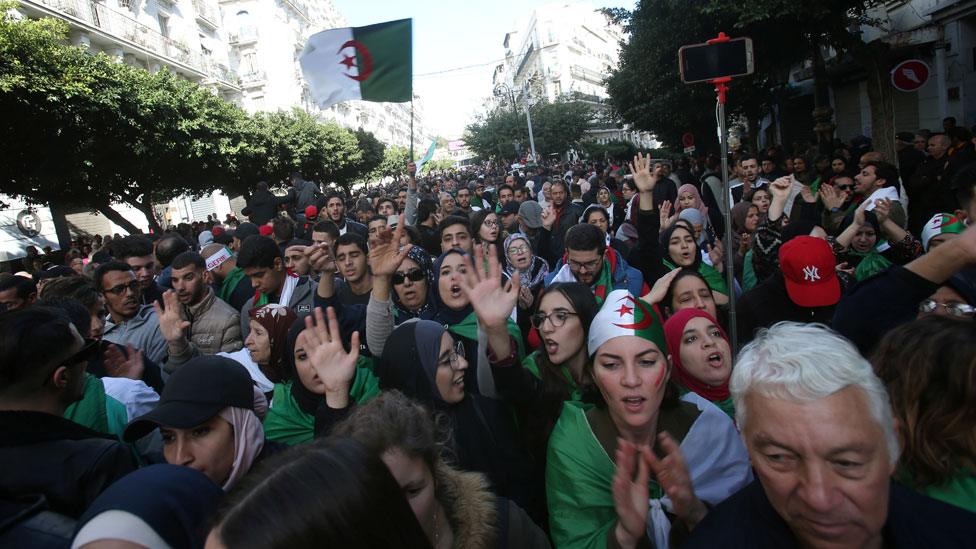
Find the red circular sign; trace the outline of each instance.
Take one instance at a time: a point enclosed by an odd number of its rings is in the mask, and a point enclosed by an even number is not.
[[[891,72],[891,81],[893,86],[897,89],[901,91],[909,92],[917,90],[925,84],[929,78],[930,70],[927,64],[920,60],[915,59],[911,59],[899,63]]]
[[[692,133],[686,132],[681,137],[683,145],[686,147],[694,147],[694,137]]]

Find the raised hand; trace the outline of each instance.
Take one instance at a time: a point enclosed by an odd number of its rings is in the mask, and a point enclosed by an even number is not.
[[[644,537],[646,529],[646,519],[649,508],[649,493],[648,486],[650,463],[647,454],[652,452],[645,446],[640,448],[619,437],[615,460],[616,469],[612,483],[614,505],[618,520],[613,533],[621,547],[628,548],[636,547],[638,541]]]
[[[869,201],[864,201],[859,205],[855,211],[854,218],[854,225],[859,228],[861,226],[865,223],[865,211]]]
[[[672,210],[672,203],[666,199],[660,206],[660,222],[661,230],[668,229],[674,220],[670,215]]]
[[[747,253],[751,246],[752,235],[748,232],[744,232],[740,234],[738,255],[744,257],[746,253]]]
[[[695,494],[689,472],[678,443],[666,431],[658,435],[658,441],[664,453],[664,458],[658,458],[652,450],[644,454],[657,481],[672,502],[674,514],[686,524],[692,530],[707,513],[707,508]]]
[[[542,223],[543,227],[547,230],[551,230],[552,227],[555,221],[555,214],[553,208],[551,204],[547,204],[547,205],[543,210],[541,214]]]
[[[792,185],[792,180],[790,176],[784,176],[777,179],[770,183],[769,187],[774,200],[778,199],[785,202],[789,195]]]
[[[474,250],[475,260],[475,268],[467,270],[467,276],[461,280],[461,288],[470,301],[478,319],[482,326],[487,329],[491,327],[504,327],[517,302],[520,289],[520,278],[517,273],[503,286],[501,283],[502,273],[494,245],[490,245],[487,251],[487,273],[483,266],[486,262],[486,251],[483,245],[477,245]]]
[[[815,203],[817,198],[814,194],[809,186],[805,185],[800,185],[800,194],[803,200],[807,203]]]
[[[320,307],[316,307],[313,315],[305,317],[305,328],[298,336],[304,339],[302,344],[312,367],[325,388],[325,395],[327,403],[331,408],[340,409],[347,407],[349,402],[349,390],[355,375],[356,365],[359,355],[359,332],[353,332],[348,353],[343,347],[337,319],[333,307],[327,309],[327,321]]]
[[[103,358],[103,365],[107,373],[108,377],[127,378],[137,380],[141,379],[144,371],[144,364],[142,351],[136,349],[130,344],[126,344],[126,353],[123,353],[115,344],[106,346]]]
[[[660,176],[659,172],[655,171],[652,173],[650,156],[645,156],[641,153],[638,153],[628,167],[629,171],[633,176],[634,181],[639,191],[643,193],[652,191],[656,184]]]
[[[411,178],[415,177],[417,170],[416,163],[412,161],[410,161],[407,165],[407,173]]]
[[[831,185],[824,184],[820,186],[818,193],[821,200],[824,204],[826,208],[831,209],[840,208],[846,200],[846,195]]]
[[[875,201],[875,206],[873,211],[877,218],[879,225],[883,224],[885,220],[889,219],[891,208],[891,199],[880,198]]]
[[[534,297],[529,287],[521,287],[519,291],[518,304],[522,309],[529,310],[534,302]],[[514,276],[519,276],[516,272]]]
[[[396,230],[382,229],[370,247],[368,260],[373,276],[379,276],[392,277],[413,246],[409,244],[401,248],[399,244],[404,232],[405,220],[404,214],[400,214]]]
[[[167,290],[162,296],[165,307],[164,310],[157,301],[153,303],[159,324],[161,333],[166,340],[170,342],[178,341],[186,336],[184,331],[190,327],[191,323],[183,319],[182,314],[181,307],[176,294],[173,290]]]
[[[652,305],[659,303],[663,300],[671,284],[681,269],[680,267],[676,267],[656,281],[651,289],[648,293],[641,297],[642,300]]]
[[[715,244],[708,248],[708,255],[713,264],[713,267],[719,272],[724,272],[724,266],[723,262],[724,256],[724,248],[720,240],[716,240]]]
[[[329,243],[319,243],[305,247],[304,254],[309,260],[312,271],[323,273],[323,275],[333,275],[337,270],[337,266]]]

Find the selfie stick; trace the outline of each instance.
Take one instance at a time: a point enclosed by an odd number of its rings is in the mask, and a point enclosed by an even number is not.
[[[721,156],[723,199],[725,214],[725,224],[724,255],[726,279],[729,291],[729,323],[732,353],[734,358],[738,352],[738,343],[736,313],[735,279],[733,255],[736,251],[732,249],[731,202],[731,193],[728,177],[728,143],[725,111],[726,97],[731,77],[722,77],[709,81],[714,84],[717,97],[717,113]],[[727,42],[731,39],[723,32],[719,32],[719,36],[705,42],[711,44]]]

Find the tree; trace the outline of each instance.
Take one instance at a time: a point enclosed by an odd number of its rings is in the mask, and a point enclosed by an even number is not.
[[[715,94],[712,86],[704,83],[687,85],[681,82],[677,53],[679,46],[704,42],[716,36],[719,30],[731,31],[736,20],[733,12],[738,9],[738,4],[727,5],[722,9],[706,13],[701,3],[678,0],[643,0],[633,12],[620,9],[604,10],[610,18],[624,25],[630,36],[628,42],[622,44],[618,65],[606,79],[610,105],[620,118],[652,133],[666,145],[679,149],[681,135],[687,132],[694,134],[698,148],[717,150],[715,107]],[[728,96],[727,115],[743,115],[749,122],[751,138],[755,138],[759,119],[789,92],[784,86],[789,67],[806,53],[800,38],[788,28],[758,27],[738,28],[736,35],[753,36],[756,53],[757,66],[755,75],[735,79]]]
[[[397,146],[388,147],[384,150],[383,159],[377,167],[373,170],[368,179],[372,181],[383,179],[389,177],[398,178],[406,173],[407,164],[410,161],[408,148]]]
[[[358,160],[351,162],[340,176],[338,180],[350,182],[363,180],[379,166],[383,160],[386,148],[385,144],[376,139],[372,133],[359,128],[353,134],[356,139],[358,151],[361,153]]]
[[[592,117],[592,111],[588,105],[580,101],[558,100],[552,103],[544,101],[530,107],[534,139],[537,153],[544,156],[553,153],[562,153],[577,145],[583,137]],[[486,114],[478,117],[475,122],[466,127],[464,139],[469,148],[482,158],[489,158],[493,157],[505,160],[513,160],[517,158],[517,151],[528,152],[530,143],[527,123],[524,110],[515,111],[509,108],[497,108]]]

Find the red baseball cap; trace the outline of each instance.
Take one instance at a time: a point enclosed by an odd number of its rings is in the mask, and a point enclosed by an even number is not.
[[[313,218],[317,217],[318,211],[318,207],[311,205],[306,207],[304,211],[306,218]]]
[[[832,249],[826,240],[810,236],[797,236],[781,246],[779,252],[779,259],[789,297],[796,304],[802,307],[822,307],[836,304],[841,297],[840,284],[836,274],[836,261]]]
[[[259,234],[263,236],[271,236],[274,232],[272,225],[268,224],[259,226]]]

